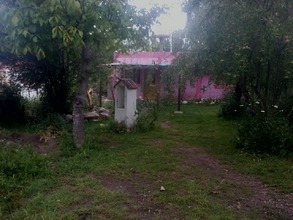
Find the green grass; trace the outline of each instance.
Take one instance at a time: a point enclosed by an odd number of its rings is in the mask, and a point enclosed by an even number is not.
[[[3,187],[0,191],[0,219],[143,219],[140,214],[154,211],[153,218],[160,219],[158,208],[171,219],[256,219],[263,215],[259,210],[240,210],[228,208],[229,202],[234,201],[240,196],[246,196],[250,194],[245,187],[236,186],[221,177],[205,171],[198,165],[192,164],[187,168],[181,166],[186,162],[186,156],[175,152],[180,148],[193,148],[198,146],[225,164],[231,166],[240,172],[252,175],[266,184],[285,192],[293,192],[293,158],[280,158],[269,156],[259,156],[247,154],[235,149],[233,142],[236,132],[237,123],[233,121],[226,121],[221,118],[217,117],[218,106],[182,105],[183,114],[174,114],[175,106],[168,106],[159,112],[159,120],[154,129],[148,132],[141,133],[113,134],[105,127],[101,127],[98,123],[88,122],[86,126],[87,130],[87,139],[85,147],[79,150],[73,148],[70,134],[65,132],[60,142],[61,154],[50,154],[45,157],[28,151],[12,151],[0,146],[0,155],[12,161],[9,166],[2,162],[0,179]],[[112,188],[102,182],[106,177],[118,186]],[[11,175],[7,175],[3,172],[5,167],[12,170]],[[167,190],[160,193],[160,186],[164,186]],[[141,201],[145,201],[145,207],[141,207]],[[120,185],[127,190],[118,190]],[[12,169],[15,167],[24,175]],[[143,192],[147,195],[143,200]]]
[[[242,172],[254,175],[268,185],[276,187],[282,191],[289,192],[293,192],[293,160],[292,156],[286,158],[282,158],[274,156],[264,155],[254,155],[243,152],[239,150],[235,149],[234,143],[236,134],[237,125],[237,121],[226,121],[216,115],[219,111],[219,106],[206,106],[184,105],[183,110],[184,114],[180,115],[175,115],[170,112],[161,114],[161,120],[171,120],[174,126],[179,128],[172,135],[183,137],[179,134],[184,132],[184,142],[192,145],[205,147],[210,153],[216,156],[224,162],[232,165]]]

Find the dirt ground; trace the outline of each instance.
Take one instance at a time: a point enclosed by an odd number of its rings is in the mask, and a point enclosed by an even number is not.
[[[222,164],[216,159],[205,153],[201,147],[194,147],[190,148],[177,148],[175,152],[181,154],[186,159],[181,165],[184,170],[191,169],[195,166],[200,166],[201,171],[220,180],[219,181],[219,185],[211,192],[215,194],[221,194],[221,184],[229,185],[231,187],[223,189],[229,196],[225,196],[224,202],[227,207],[232,209],[236,209],[241,212],[248,213],[253,209],[262,215],[262,219],[293,219],[293,193],[284,193],[280,192],[275,189],[266,186],[251,176],[241,174],[230,167]],[[158,189],[154,187],[154,183],[140,175],[135,174],[127,180],[123,179],[123,180],[111,177],[100,177],[98,178],[104,186],[112,190],[119,191],[123,191],[129,194],[132,203],[129,206],[130,212],[135,214],[141,218],[139,219],[154,219],[160,215],[160,219],[184,219],[183,215],[180,217],[176,211],[171,212],[163,207],[158,206],[153,204],[153,192],[158,191]],[[241,191],[244,192],[240,198],[238,193]],[[192,179],[192,173],[190,177]],[[199,174],[193,174],[196,176]],[[134,207],[132,204],[136,204]]]
[[[208,175],[218,180],[219,185],[211,192],[221,197],[221,191],[224,185],[229,186],[225,188],[225,199],[223,200],[226,206],[232,209],[236,209],[241,212],[249,212],[249,210],[258,210],[265,219],[293,219],[293,193],[283,193],[265,185],[251,176],[241,174],[229,166],[222,163],[205,152],[204,148],[198,147],[182,147],[173,152],[180,155],[184,158],[181,166],[191,177],[198,175],[191,170],[196,166]],[[129,213],[140,217],[140,219],[153,219],[158,216],[162,219],[182,219],[177,214],[175,210],[170,211],[153,203],[153,192],[158,190],[152,181],[138,174],[134,174],[128,179],[120,179],[109,176],[103,176],[95,177],[106,187],[111,190],[122,191],[129,195],[130,201],[128,205]],[[58,146],[56,140],[52,138],[44,140],[40,135],[12,133],[8,135],[0,133],[0,142],[7,144],[13,143],[22,146],[29,145],[34,147],[39,154],[46,154]],[[238,196],[239,190],[245,192]]]
[[[53,150],[54,149],[56,149],[58,145],[57,140],[52,137],[33,134],[25,133],[13,133],[9,134],[1,133],[1,130],[0,132],[0,142],[4,142],[6,144],[4,145],[14,144],[17,146],[23,147],[26,146],[31,146],[35,148],[38,153],[42,154],[46,154]]]
[[[233,199],[230,200],[228,206],[235,209],[248,211],[252,209],[259,210],[262,214],[264,219],[293,219],[293,193],[282,193],[272,188],[266,186],[259,181],[252,177],[247,175],[244,175],[236,171],[228,165],[221,164],[218,160],[205,153],[203,149],[199,147],[195,147],[191,148],[185,148],[177,149],[177,152],[184,154],[186,158],[185,165],[194,163],[200,166],[203,170],[220,179],[219,187],[212,193],[218,193],[217,191],[224,182],[229,184],[230,188],[228,189],[229,193],[234,194]],[[246,195],[237,198],[237,194],[240,188],[247,193],[240,195]],[[271,213],[272,208],[275,213]]]

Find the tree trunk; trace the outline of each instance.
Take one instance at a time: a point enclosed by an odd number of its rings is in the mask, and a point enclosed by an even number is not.
[[[270,92],[269,89],[270,89],[269,87],[270,82],[271,66],[270,61],[268,61],[267,66],[267,73],[265,83],[264,101],[264,108],[267,114],[269,110],[270,101],[269,92]]]
[[[80,76],[80,80],[78,92],[74,100],[73,105],[73,136],[76,147],[81,148],[85,140],[84,123],[84,107],[86,103],[86,95],[88,86],[88,82],[90,65],[90,46],[87,42],[82,51],[82,57]]]

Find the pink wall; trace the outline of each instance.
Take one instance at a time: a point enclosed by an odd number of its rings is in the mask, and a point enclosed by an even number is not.
[[[217,85],[214,83],[210,81],[210,76],[209,78],[208,74],[197,79],[196,81],[192,82],[188,80],[186,81],[185,86],[185,90],[184,88],[181,94],[182,94],[182,100],[191,100],[210,99],[221,99],[226,91],[230,90],[232,88]],[[174,97],[178,97],[178,80],[174,85]],[[163,97],[167,94],[166,93],[163,88],[165,86],[162,86],[161,90],[161,94]]]
[[[191,84],[189,80],[187,81],[186,82],[185,86],[185,90],[182,91],[182,100],[190,100],[211,99],[218,99],[222,98],[225,92],[231,89],[230,87],[221,86],[214,83],[210,81],[210,79],[208,75],[206,75],[201,77]],[[145,81],[147,77],[147,70],[143,69],[142,70],[140,76],[140,83],[136,85],[138,85],[137,94],[137,98],[144,98],[143,90],[144,90],[143,86]],[[160,72],[158,71],[155,75],[155,82],[156,84],[160,83],[161,85],[160,93],[162,97],[166,96],[168,94],[167,93],[164,88],[165,87],[164,83],[161,82]],[[119,71],[115,70],[116,71],[113,71],[112,77],[115,76],[112,80],[112,84],[115,84],[115,79],[120,76]],[[174,87],[174,98],[176,98],[178,94],[178,82],[175,82]],[[110,91],[108,91],[108,98],[112,98]]]
[[[114,69],[110,80],[113,85],[118,77],[124,77],[122,71],[123,73],[123,65],[128,66],[128,68],[140,68],[140,82],[138,83],[137,96],[139,98],[144,98],[143,89],[144,91],[144,83],[149,73],[148,69],[152,68],[152,72],[155,65],[158,68],[155,73],[155,84],[160,84],[160,93],[163,98],[166,94],[164,87],[164,82],[161,82],[161,70],[171,65],[176,56],[169,52],[141,52],[137,53],[132,53],[128,54],[114,53],[114,62],[111,66],[120,66],[121,69]],[[190,81],[186,81],[185,89],[182,93],[182,100],[188,100],[211,99],[218,99],[222,98],[225,91],[229,90],[232,88],[216,85],[215,83],[211,82],[209,77],[210,76],[206,75],[199,78],[191,85]],[[174,82],[174,97],[177,97],[178,91],[178,82]],[[111,93],[108,92],[108,97],[112,99]],[[127,68],[124,71],[128,71]]]
[[[196,81],[193,86],[191,84],[190,86],[190,81],[187,81],[185,91],[183,95],[183,99],[185,100],[200,99],[218,99],[222,98],[224,93],[231,88],[223,86],[220,86],[215,84],[214,82],[210,81],[210,79],[208,75],[206,75],[201,77],[197,80]]]

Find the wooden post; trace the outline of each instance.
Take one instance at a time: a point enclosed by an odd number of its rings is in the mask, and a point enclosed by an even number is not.
[[[99,106],[102,107],[102,78],[101,80],[102,74],[100,73],[99,88]]]
[[[180,112],[181,110],[181,75],[179,72],[178,79],[178,98],[177,107],[177,111]]]

